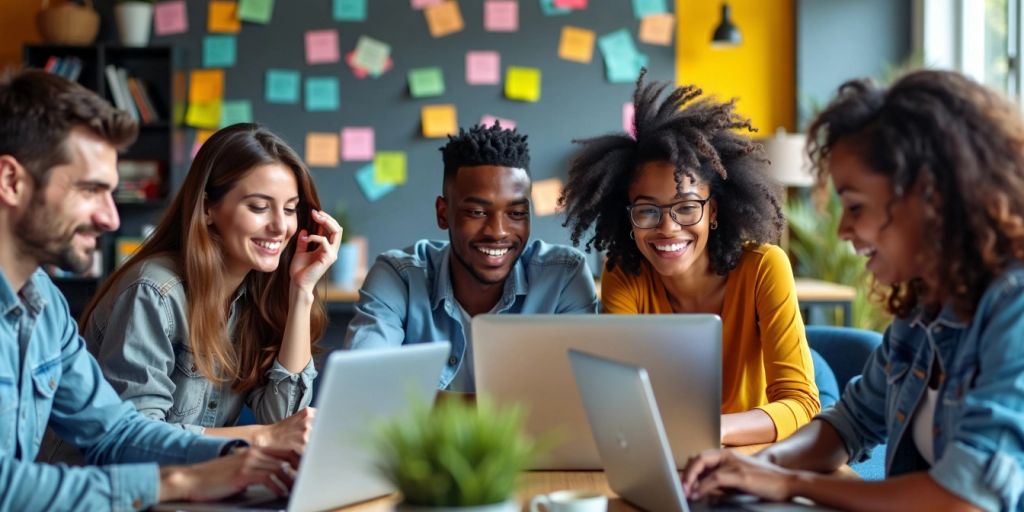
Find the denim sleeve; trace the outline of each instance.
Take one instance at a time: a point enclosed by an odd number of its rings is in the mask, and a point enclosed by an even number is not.
[[[979,330],[979,366],[971,388],[964,393],[958,422],[943,453],[929,471],[930,476],[945,489],[984,510],[1019,510],[1024,492],[1024,377],[1024,302],[1024,285],[1005,286],[999,297],[994,298],[987,309],[983,302],[974,321]],[[985,309],[993,313],[982,316]]]
[[[555,314],[593,314],[598,312],[599,301],[597,297],[593,276],[584,258],[579,257],[574,263],[569,273],[569,278],[561,292]]]
[[[395,268],[382,257],[378,258],[368,273],[363,285],[359,292],[359,298],[353,319],[350,321],[343,345],[344,349],[360,349],[364,348],[398,346],[405,342],[406,315],[409,298],[407,285]]]
[[[268,381],[266,385],[254,389],[248,396],[247,405],[252,409],[257,421],[261,424],[268,424],[275,423],[294,414],[310,404],[312,396],[312,385],[317,374],[312,358],[300,373],[293,373],[288,370],[276,360],[267,372]]]

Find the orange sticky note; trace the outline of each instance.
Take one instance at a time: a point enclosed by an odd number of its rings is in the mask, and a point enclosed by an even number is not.
[[[590,63],[592,59],[595,40],[595,34],[593,31],[570,26],[566,26],[562,28],[558,51],[559,57],[566,60],[583,63]]]
[[[424,12],[428,25],[429,31],[432,37],[437,38],[445,36],[463,30],[464,24],[457,0],[448,0],[441,3],[427,7]]]
[[[223,97],[224,83],[224,71],[219,69],[207,69],[205,70],[193,70],[190,74],[189,103],[220,101]]]
[[[208,31],[212,33],[238,33],[241,28],[241,23],[237,15],[237,2],[233,1],[219,0],[211,0],[208,9]]]
[[[643,17],[641,21],[638,35],[638,39],[642,42],[647,44],[667,46],[672,44],[673,36],[674,32],[675,18],[672,14],[666,13],[650,15]]]
[[[559,211],[558,200],[562,192],[563,184],[561,180],[557,178],[535,181],[532,186],[532,194],[531,194],[533,213],[538,216],[543,216],[555,214]]]
[[[456,108],[453,104],[440,104],[422,106],[421,115],[422,132],[424,137],[433,138],[444,137],[449,134],[453,134],[458,132],[458,128]]]
[[[507,70],[505,84],[505,95],[508,99],[532,102],[539,101],[541,93],[541,72],[538,68],[534,68],[510,66]]]
[[[340,152],[339,151],[339,136],[337,133],[315,132],[311,132],[307,134],[306,143],[306,162],[308,166],[329,167],[334,167],[338,165]]]

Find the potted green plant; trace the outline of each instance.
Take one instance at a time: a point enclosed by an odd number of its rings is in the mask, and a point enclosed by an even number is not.
[[[520,475],[540,453],[540,445],[523,434],[524,410],[517,406],[501,408],[486,399],[480,399],[474,404],[463,400],[449,399],[441,401],[433,410],[423,407],[414,408],[411,418],[383,425],[378,432],[381,451],[380,469],[402,494],[403,500],[395,510],[407,512],[430,511],[518,512],[520,508],[515,495]]]
[[[153,5],[152,0],[118,0],[115,10],[115,17],[122,45],[139,47],[148,46],[153,15]]]

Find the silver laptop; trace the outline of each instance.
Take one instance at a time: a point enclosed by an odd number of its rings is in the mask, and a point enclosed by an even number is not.
[[[578,434],[588,430],[587,420],[566,355],[569,349],[577,349],[648,368],[655,394],[665,406],[663,418],[677,466],[683,468],[690,453],[720,443],[721,377],[721,321],[716,315],[481,315],[473,318],[472,332],[477,393],[489,396],[499,403],[521,402],[528,408],[527,431],[535,437],[551,431],[560,443],[532,469],[601,469],[601,461],[592,437]]]
[[[622,498],[646,510],[673,512],[688,512],[692,510],[803,511],[828,509],[795,503],[761,502],[750,496],[734,497],[728,502],[711,505],[705,502],[688,502],[683,491],[680,476],[674,463],[670,443],[660,415],[650,377],[644,368],[618,362],[571,349],[569,359],[588,419],[589,425],[603,462],[606,477],[612,490]],[[701,450],[719,447],[716,441],[689,453],[694,454]]]
[[[381,476],[373,443],[375,425],[407,415],[413,402],[431,404],[436,396],[437,383],[450,350],[449,342],[434,342],[392,348],[334,352],[328,357],[316,401],[317,413],[314,426],[289,497],[282,499],[270,496],[266,489],[256,490],[218,502],[208,503],[167,503],[156,506],[153,510],[284,510],[299,512],[327,510],[389,494],[396,490]]]

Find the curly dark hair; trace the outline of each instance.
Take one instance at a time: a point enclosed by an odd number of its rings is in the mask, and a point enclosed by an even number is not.
[[[749,121],[735,112],[735,100],[720,102],[710,98],[700,98],[702,90],[692,85],[677,87],[662,100],[663,93],[671,86],[666,82],[643,83],[646,70],[642,70],[634,94],[636,139],[621,132],[572,142],[583,145],[575,156],[559,204],[565,208],[567,218],[563,225],[572,227],[572,242],[577,246],[593,224],[595,230],[584,248],[607,251],[609,270],[619,266],[628,273],[639,274],[644,257],[630,237],[632,227],[625,209],[629,203],[628,190],[639,167],[651,161],[667,161],[675,165],[675,182],[681,187],[685,177],[708,184],[717,205],[718,229],[711,231],[707,245],[711,267],[718,274],[725,275],[738,264],[745,243],[777,243],[784,223],[780,202],[781,188],[764,172],[768,162],[763,157],[763,147],[737,130],[756,131]]]
[[[458,136],[448,135],[449,139],[445,146],[439,148],[443,155],[444,169],[443,187],[446,188],[460,167],[483,165],[493,165],[524,169],[529,175],[529,150],[527,142],[528,136],[517,132],[514,128],[510,130],[501,127],[497,121],[492,126],[476,125],[467,130],[460,128]]]
[[[879,174],[890,177],[893,195],[890,208],[919,185],[925,205],[927,258],[921,273],[931,278],[894,285],[887,293],[886,306],[896,316],[907,317],[919,306],[934,314],[950,299],[958,316],[970,320],[988,284],[1014,260],[1024,260],[1024,125],[1017,107],[1001,95],[954,71],[920,70],[905,75],[887,88],[868,80],[852,80],[839,87],[838,95],[810,125],[808,150],[822,183],[827,177],[830,152],[841,140],[855,142],[866,165]]]

